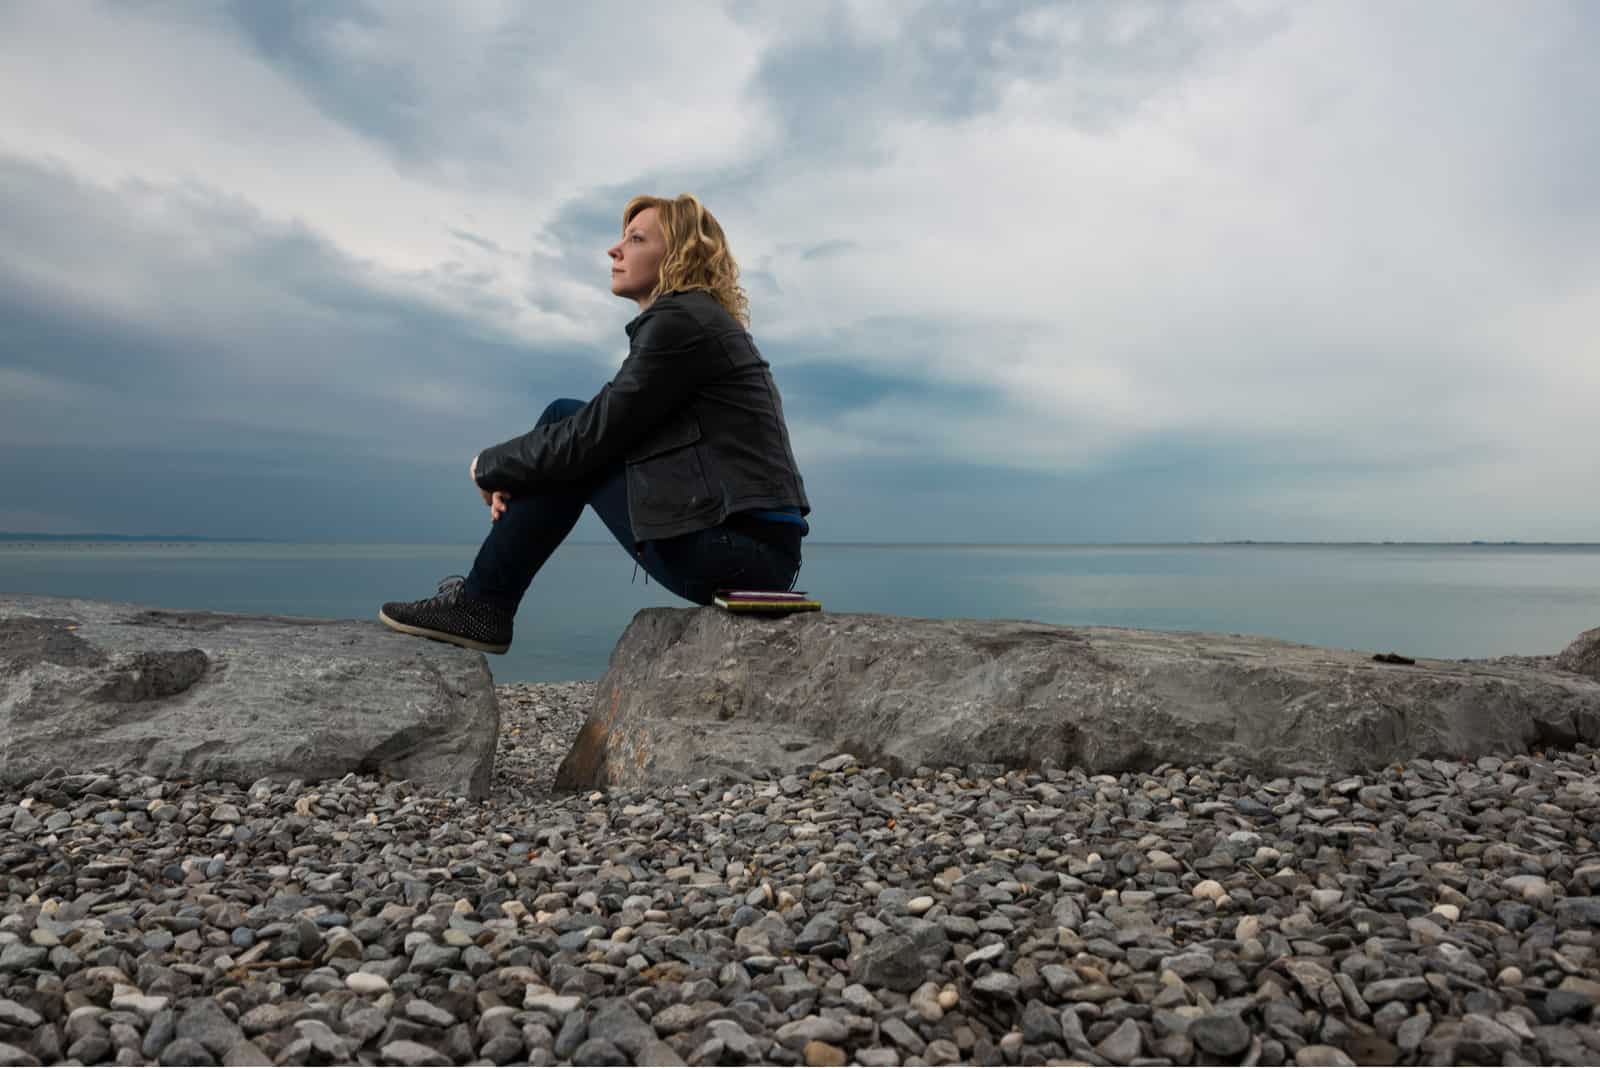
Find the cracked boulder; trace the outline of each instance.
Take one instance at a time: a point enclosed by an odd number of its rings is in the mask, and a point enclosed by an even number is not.
[[[70,772],[100,769],[152,774],[166,779],[219,780],[248,784],[260,778],[315,780],[355,773],[386,773],[441,793],[481,798],[488,792],[498,731],[498,705],[482,654],[398,634],[374,623],[262,615],[160,610],[82,599],[0,595],[0,782],[26,783],[57,767]]]

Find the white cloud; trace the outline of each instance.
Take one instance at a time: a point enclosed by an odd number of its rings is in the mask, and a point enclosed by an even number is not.
[[[419,302],[469,309],[484,298],[495,302],[485,326],[530,341],[596,341],[616,328],[597,313],[611,310],[603,246],[593,249],[594,275],[575,279],[541,271],[538,256],[553,251],[544,229],[568,201],[599,182],[627,182],[645,169],[692,171],[726,165],[761,147],[765,129],[760,111],[739,103],[739,91],[759,51],[744,32],[727,20],[629,10],[627,35],[618,36],[615,10],[576,7],[562,15],[503,4],[394,6],[378,26],[329,18],[316,43],[333,62],[382,72],[400,67],[422,94],[414,118],[424,131],[428,153],[412,157],[329,116],[307,89],[246,47],[235,30],[205,10],[82,4],[13,8],[0,54],[0,154],[61,163],[77,177],[109,188],[205,191],[225,195],[278,224],[300,224],[371,269],[373,278]],[[488,235],[504,252],[461,241],[458,231]],[[736,58],[736,62],[701,63],[701,50]]]
[[[1564,125],[1543,113],[1565,102],[1538,78],[1540,60],[1561,44],[1562,20],[1529,20],[1524,9],[1488,8],[1441,21],[1438,8],[1326,5],[1293,9],[1294,20],[1247,51],[1227,47],[1146,98],[1113,128],[1086,130],[1063,118],[1081,84],[1071,68],[1050,82],[1014,82],[998,112],[951,121],[913,117],[894,126],[888,164],[831,176],[788,174],[769,191],[755,225],[773,248],[793,247],[803,235],[855,244],[823,262],[773,257],[786,300],[777,332],[800,336],[820,320],[837,327],[885,312],[959,322],[1011,318],[1030,332],[1027,345],[975,346],[967,333],[919,357],[927,375],[1003,386],[1030,442],[1055,437],[1050,419],[1093,420],[1113,438],[1152,432],[1311,433],[1355,459],[1380,435],[1390,451],[1420,455],[1494,436],[1505,447],[1545,451],[1583,430],[1573,391],[1590,411],[1600,409],[1594,345],[1572,308],[1592,305],[1597,263],[1536,232],[1546,207],[1527,195],[1526,159],[1561,168],[1596,162],[1563,150]],[[1505,421],[1503,368],[1514,360],[1535,409]],[[1530,269],[1583,271],[1578,288],[1527,285]],[[1526,333],[1505,323],[1568,323]]]

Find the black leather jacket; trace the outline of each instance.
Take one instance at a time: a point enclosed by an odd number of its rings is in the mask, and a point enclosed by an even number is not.
[[[689,290],[664,294],[626,326],[631,349],[613,380],[574,415],[482,451],[477,462],[477,484],[485,490],[518,493],[554,484],[582,482],[624,461],[630,518],[636,542],[671,537],[719,525],[737,511],[794,507],[810,511],[785,424],[780,397],[769,368],[747,331],[708,292]]]

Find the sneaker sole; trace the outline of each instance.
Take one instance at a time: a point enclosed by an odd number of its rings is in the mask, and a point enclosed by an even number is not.
[[[380,609],[378,616],[379,620],[390,628],[403,633],[427,638],[486,653],[503,654],[509,650],[509,644],[496,645],[476,641],[462,636],[401,623],[389,617]]]

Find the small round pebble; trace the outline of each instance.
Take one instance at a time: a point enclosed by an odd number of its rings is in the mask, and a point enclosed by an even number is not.
[[[351,972],[344,979],[344,984],[359,994],[380,994],[389,992],[389,980],[373,972]]]
[[[839,1068],[847,1063],[847,1057],[843,1049],[822,1040],[810,1040],[803,1047],[803,1062],[811,1068]]]

